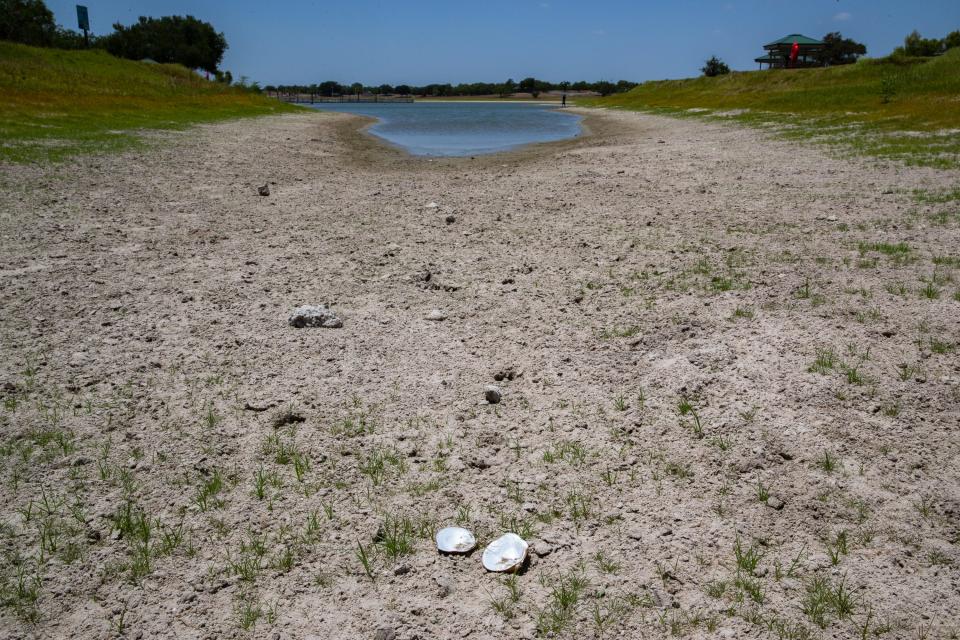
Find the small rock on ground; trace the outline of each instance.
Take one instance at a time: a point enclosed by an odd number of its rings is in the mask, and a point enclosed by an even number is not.
[[[426,319],[432,321],[442,321],[447,319],[447,315],[438,309],[434,309],[427,314]]]
[[[266,184],[258,188],[258,194],[265,197],[270,195],[270,191],[269,184]]]
[[[343,324],[341,319],[337,317],[331,309],[325,305],[304,305],[294,310],[288,320],[289,325],[297,328],[312,327],[335,328],[340,328]]]
[[[484,396],[487,402],[491,404],[496,404],[500,402],[502,397],[501,391],[497,386],[491,385],[487,385],[484,392]]]

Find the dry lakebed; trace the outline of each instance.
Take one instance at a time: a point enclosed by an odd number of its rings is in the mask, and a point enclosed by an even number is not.
[[[485,157],[433,159],[408,156],[362,132],[368,121],[351,115],[306,113],[224,123],[156,135],[145,149],[55,164],[0,166],[0,636],[7,638],[669,638],[956,638],[960,627],[960,175],[836,153],[735,126],[599,109],[583,112],[589,136]],[[519,572],[490,574],[480,564],[484,546],[510,531],[530,546]],[[469,529],[479,545],[471,554],[439,554],[433,536],[447,525]],[[294,309],[323,305],[324,321],[292,327]]]

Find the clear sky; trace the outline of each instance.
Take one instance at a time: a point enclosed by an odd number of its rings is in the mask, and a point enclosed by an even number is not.
[[[108,34],[114,21],[129,24],[142,15],[188,14],[210,22],[226,36],[229,46],[221,68],[266,84],[308,84],[330,79],[346,83],[383,84],[520,80],[528,75],[548,80],[647,80],[698,75],[701,64],[711,55],[718,55],[735,69],[752,69],[763,44],[793,32],[818,37],[835,30],[866,44],[870,56],[886,55],[914,28],[927,37],[940,37],[960,27],[960,0],[481,0],[84,0],[89,9],[94,33]],[[46,0],[61,25],[76,29],[75,1]]]

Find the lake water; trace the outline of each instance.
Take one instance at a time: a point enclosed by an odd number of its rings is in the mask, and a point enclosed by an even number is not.
[[[562,140],[577,136],[581,133],[580,116],[561,111],[550,105],[522,103],[454,102],[415,102],[411,103],[330,103],[310,105],[318,109],[351,113],[374,117],[379,120],[368,131],[416,155],[427,156],[469,156],[509,150],[525,144]]]

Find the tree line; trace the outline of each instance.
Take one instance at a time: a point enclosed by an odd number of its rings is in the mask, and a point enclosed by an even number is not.
[[[638,84],[625,80],[614,82],[604,80],[592,82],[582,81],[571,82],[567,81],[556,83],[528,77],[517,82],[511,78],[503,82],[493,83],[482,82],[453,84],[447,83],[436,83],[419,86],[404,84],[365,85],[361,83],[344,84],[330,80],[314,84],[268,85],[264,88],[268,91],[285,93],[308,94],[326,97],[344,95],[368,94],[373,95],[412,95],[428,97],[497,95],[503,97],[517,93],[530,93],[535,99],[542,93],[553,91],[588,91],[606,95],[628,91]]]
[[[956,30],[949,33],[942,39],[932,38],[925,38],[916,29],[906,37],[903,45],[895,49],[890,57],[927,57],[941,55],[951,48],[960,47],[960,30]]]
[[[217,75],[220,80],[229,80],[228,75],[219,73],[218,69],[228,45],[223,33],[217,32],[211,24],[190,16],[140,17],[136,23],[127,26],[117,23],[113,25],[113,33],[97,37],[84,38],[84,35],[56,24],[52,13],[42,0],[0,0],[0,39],[36,46],[70,49],[79,49],[87,47],[104,49],[115,56],[134,60],[150,59],[160,63],[177,63],[192,69],[200,69]]]

